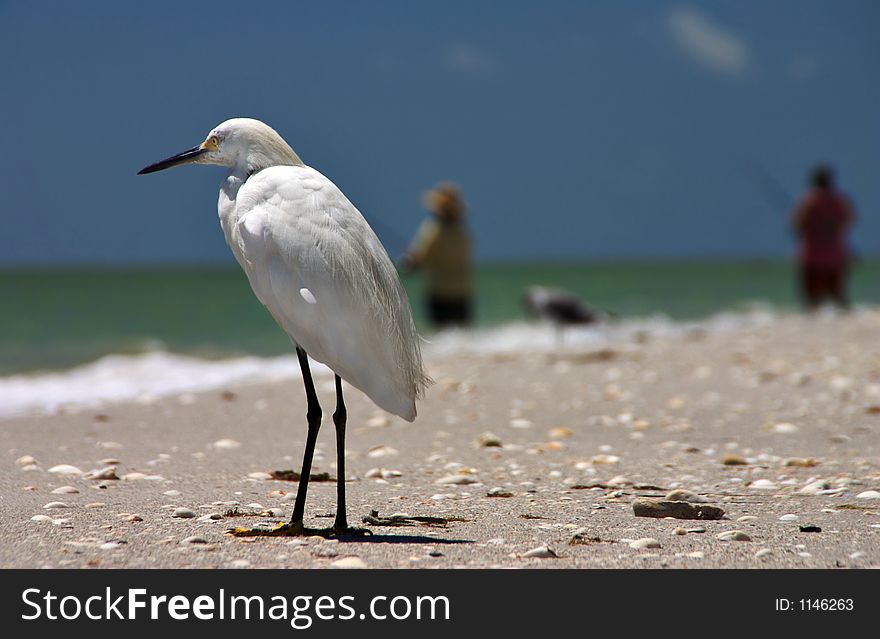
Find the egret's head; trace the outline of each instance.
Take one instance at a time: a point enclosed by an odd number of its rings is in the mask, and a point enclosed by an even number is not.
[[[247,118],[234,118],[226,121],[214,128],[201,144],[146,167],[137,173],[141,175],[177,166],[191,163],[216,165],[239,168],[249,173],[271,166],[284,165],[302,165],[302,161],[277,132],[261,121]]]

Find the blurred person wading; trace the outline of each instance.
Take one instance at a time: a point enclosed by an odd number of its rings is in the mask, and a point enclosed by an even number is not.
[[[473,318],[472,299],[473,280],[472,271],[472,239],[465,221],[465,208],[458,186],[444,181],[425,194],[425,205],[432,215],[423,222],[403,259],[403,265],[408,269],[425,271],[426,280],[427,311],[435,327],[439,329],[455,326],[465,326],[471,324]]]
[[[855,220],[855,214],[847,197],[835,188],[833,170],[826,165],[814,168],[810,176],[811,187],[792,213],[792,227],[799,240],[798,259],[801,293],[805,306],[810,309],[815,309],[829,299],[841,308],[849,308],[846,280],[852,259],[846,235]]]

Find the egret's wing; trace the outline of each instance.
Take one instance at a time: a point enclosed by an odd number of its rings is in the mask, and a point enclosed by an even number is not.
[[[329,179],[309,167],[271,167],[251,177],[238,193],[237,210],[241,212],[232,239],[256,294],[294,341],[318,361],[326,364],[344,379],[362,390],[383,408],[409,419],[415,418],[414,399],[422,394],[425,383],[418,341],[408,301],[394,267],[378,239],[359,212]]]

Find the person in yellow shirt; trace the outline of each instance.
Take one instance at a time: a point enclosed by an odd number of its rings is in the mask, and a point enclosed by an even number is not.
[[[435,327],[439,329],[455,326],[466,326],[472,322],[472,239],[465,221],[465,207],[458,187],[448,181],[439,184],[425,195],[426,206],[431,214],[422,224],[402,260],[404,267],[413,270],[424,270],[426,277],[427,311]]]

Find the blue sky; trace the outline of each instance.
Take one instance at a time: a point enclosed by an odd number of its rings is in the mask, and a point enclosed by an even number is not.
[[[140,167],[199,142],[212,127],[231,116],[259,117],[275,127],[308,163],[328,175],[371,220],[393,255],[422,219],[421,193],[441,178],[459,182],[465,191],[481,259],[779,256],[791,252],[785,206],[802,188],[806,170],[817,161],[833,161],[861,216],[854,242],[863,254],[880,254],[880,83],[876,79],[880,58],[880,3],[867,1],[607,2],[148,2],[0,2],[0,56],[2,139],[0,185],[3,195],[0,264],[225,262],[231,260],[216,218],[216,196],[223,169],[195,166],[137,178]]]

